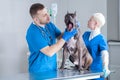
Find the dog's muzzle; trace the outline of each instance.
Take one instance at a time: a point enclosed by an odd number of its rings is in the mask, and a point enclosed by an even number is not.
[[[69,22],[65,25],[67,25],[67,30],[70,31],[73,29],[73,23],[71,22]]]

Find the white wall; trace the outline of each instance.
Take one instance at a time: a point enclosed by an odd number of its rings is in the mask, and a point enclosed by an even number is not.
[[[65,27],[64,20],[64,15],[68,12],[66,11],[72,12],[76,11],[77,13],[78,20],[80,21],[82,33],[83,32],[86,30],[88,30],[87,26],[87,22],[91,15],[96,12],[100,12],[104,14],[107,20],[107,0],[74,0],[76,1],[72,0],[58,0],[57,3],[58,1],[59,12],[58,10],[57,23],[58,27],[60,27],[63,31]],[[107,22],[104,27],[102,28],[102,32],[107,38]]]
[[[26,30],[31,22],[32,21],[30,16],[29,15],[29,7],[30,7],[32,3],[37,2],[41,2],[48,6],[54,0],[45,0],[47,1],[41,0],[10,0],[2,0],[0,3],[0,34],[0,76],[8,75],[17,73],[26,72],[27,72],[27,56],[26,54],[28,51],[25,37],[26,33]]]
[[[11,0],[1,0],[0,5],[0,43],[0,76],[15,74],[16,73],[27,72],[27,57],[26,52],[27,54],[28,50],[25,38],[26,32],[26,30],[31,22],[32,21],[30,16],[29,15],[29,8],[31,4],[36,2],[40,2],[44,4],[49,8],[51,4],[51,3],[56,2],[58,3],[58,10],[57,21],[56,25],[63,31],[65,27],[64,20],[64,15],[65,15],[67,11],[72,12],[77,11],[78,20],[79,20],[81,24],[81,28],[83,32],[88,29],[86,27],[88,19],[94,12],[102,12],[106,17],[106,0],[68,0]],[[107,35],[107,24],[103,27],[102,31],[105,36]]]
[[[27,60],[25,54],[27,50],[26,49],[26,45],[24,37],[25,37],[25,31],[28,21],[26,20],[30,20],[29,21],[31,20],[25,15],[28,15],[27,10],[27,4],[26,6],[25,2],[20,1],[16,2],[18,1],[3,0],[2,2],[1,0],[0,7],[0,11],[1,9],[0,14],[0,75],[5,75],[6,73],[6,75],[14,73],[26,71],[25,70],[23,67],[28,66],[25,64]]]

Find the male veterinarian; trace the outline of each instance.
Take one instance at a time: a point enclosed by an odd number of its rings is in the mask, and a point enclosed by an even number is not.
[[[101,13],[94,13],[90,18],[88,22],[88,28],[92,29],[90,30],[92,31],[87,31],[83,34],[83,38],[88,49],[88,50],[90,53],[93,59],[93,63],[91,64],[90,69],[93,70],[101,71],[102,72],[103,70],[104,74],[104,78],[95,79],[93,80],[104,80],[105,77],[106,78],[110,73],[110,71],[108,67],[109,62],[109,58],[108,47],[106,40],[103,35],[102,35],[100,31],[102,27],[103,25],[104,27],[105,22],[105,18],[103,14]]]
[[[77,33],[77,30],[73,29],[75,30],[70,31],[70,32],[65,30],[65,31],[60,39],[56,42],[56,38],[58,38],[61,34],[60,30],[52,23],[50,21],[50,17],[48,13],[46,8],[45,8],[43,4],[39,3],[37,3],[33,4],[30,8],[30,14],[33,20],[33,21],[29,27],[27,31],[26,38],[30,52],[29,61],[29,72],[33,73],[46,71],[55,71],[57,68],[56,55],[55,53],[61,49],[65,43],[67,41]]]

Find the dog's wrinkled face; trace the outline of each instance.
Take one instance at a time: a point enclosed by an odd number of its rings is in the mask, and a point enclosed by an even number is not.
[[[70,13],[67,12],[66,16],[65,14],[65,20],[64,20],[67,27],[67,30],[70,31],[75,27],[76,23],[76,12],[74,13]]]

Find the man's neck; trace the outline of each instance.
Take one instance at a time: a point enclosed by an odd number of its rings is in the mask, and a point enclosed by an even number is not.
[[[45,24],[41,24],[39,23],[33,22],[34,24],[41,27],[45,27]]]

